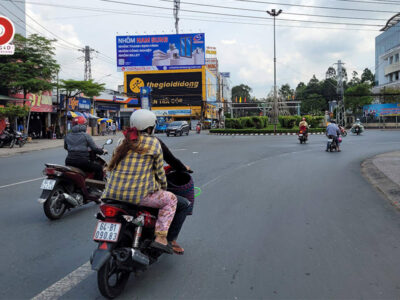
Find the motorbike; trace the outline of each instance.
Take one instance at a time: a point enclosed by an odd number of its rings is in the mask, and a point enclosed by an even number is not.
[[[13,148],[13,147],[15,144],[16,139],[14,134],[6,131],[2,131],[4,132],[0,135],[0,148],[2,148],[5,146],[9,146],[9,148]]]
[[[334,150],[336,151],[338,150],[336,140],[328,137],[328,150],[329,152],[333,152]]]
[[[345,137],[347,136],[347,132],[344,127],[340,126],[339,127],[340,131],[342,136]]]
[[[16,131],[15,138],[15,144],[19,146],[19,147],[23,147],[26,142],[27,142],[27,135],[23,134],[22,132]]]
[[[198,124],[196,126],[196,133],[199,134],[200,134],[201,130],[201,126],[202,125]]]
[[[364,126],[360,124],[354,124],[351,129],[351,131],[353,134],[360,135],[364,130]]]
[[[307,130],[302,128],[302,130],[301,128],[298,134],[298,138],[300,142],[300,144],[305,143],[306,143],[307,139],[308,141]]]
[[[48,177],[42,181],[41,187],[42,192],[38,202],[43,205],[43,209],[46,216],[51,220],[60,219],[66,211],[86,204],[92,202],[100,203],[100,198],[106,182],[106,173],[104,170],[104,177],[102,181],[92,179],[95,173],[87,173],[76,167],[53,164],[46,163],[42,173]],[[102,165],[103,169],[108,165],[102,157],[91,152],[91,157],[90,159]],[[112,144],[113,140],[109,138],[102,147]]]
[[[99,244],[90,257],[91,269],[97,271],[97,282],[100,293],[105,297],[111,299],[120,295],[124,289],[131,273],[136,273],[144,271],[151,265],[159,260],[157,259],[165,252],[151,247],[151,243],[154,239],[155,224],[158,216],[158,209],[138,205],[111,199],[102,199],[102,203],[96,217],[98,221],[93,236],[93,240]],[[166,174],[170,171],[170,167],[165,167]]]

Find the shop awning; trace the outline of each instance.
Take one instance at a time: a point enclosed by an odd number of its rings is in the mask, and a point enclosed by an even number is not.
[[[16,101],[23,102],[24,100],[27,101],[32,101],[29,99],[25,99],[15,98],[4,95],[1,95],[0,93],[0,100],[12,101]]]
[[[105,118],[101,118],[96,121],[99,123],[103,123],[108,122],[106,123],[111,123],[114,121],[111,119]]]

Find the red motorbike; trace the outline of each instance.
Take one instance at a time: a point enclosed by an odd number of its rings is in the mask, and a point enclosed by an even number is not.
[[[300,143],[301,144],[306,143],[308,139],[308,134],[307,127],[303,126],[300,129],[299,134],[298,132],[298,136]]]
[[[196,133],[199,134],[200,134],[201,130],[201,124],[197,124],[196,127]]]
[[[67,209],[75,208],[91,202],[100,203],[100,198],[105,187],[106,179],[106,172],[104,171],[103,181],[94,180],[94,173],[87,173],[76,167],[47,163],[43,173],[48,177],[42,181],[41,189],[43,190],[38,202],[43,204],[44,214],[51,220],[60,219]],[[104,170],[107,165],[106,161],[98,155],[91,153],[91,160],[101,164]],[[112,144],[113,140],[109,138],[103,146]]]

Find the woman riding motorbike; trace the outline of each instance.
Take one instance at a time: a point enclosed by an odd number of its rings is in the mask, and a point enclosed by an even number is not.
[[[155,234],[156,237],[150,246],[170,254],[174,253],[168,242],[167,237],[169,229],[175,214],[177,203],[177,198],[173,193],[166,191],[167,183],[165,172],[163,166],[163,155],[160,143],[157,138],[153,136],[156,123],[156,115],[150,111],[145,109],[141,109],[132,113],[130,120],[130,128],[124,131],[125,138],[115,151],[108,168],[111,173],[102,197],[160,209],[156,223]]]

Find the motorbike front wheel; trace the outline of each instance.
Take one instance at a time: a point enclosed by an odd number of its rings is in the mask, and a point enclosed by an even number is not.
[[[115,258],[111,256],[105,264],[98,270],[97,277],[98,287],[102,295],[107,298],[112,299],[120,295],[125,287],[130,276],[130,272],[126,271],[118,270],[117,265]]]
[[[43,207],[45,215],[51,220],[55,220],[61,218],[64,213],[65,213],[66,207],[62,194],[65,192],[64,188],[60,185],[56,185],[53,189],[45,202],[44,201]]]

